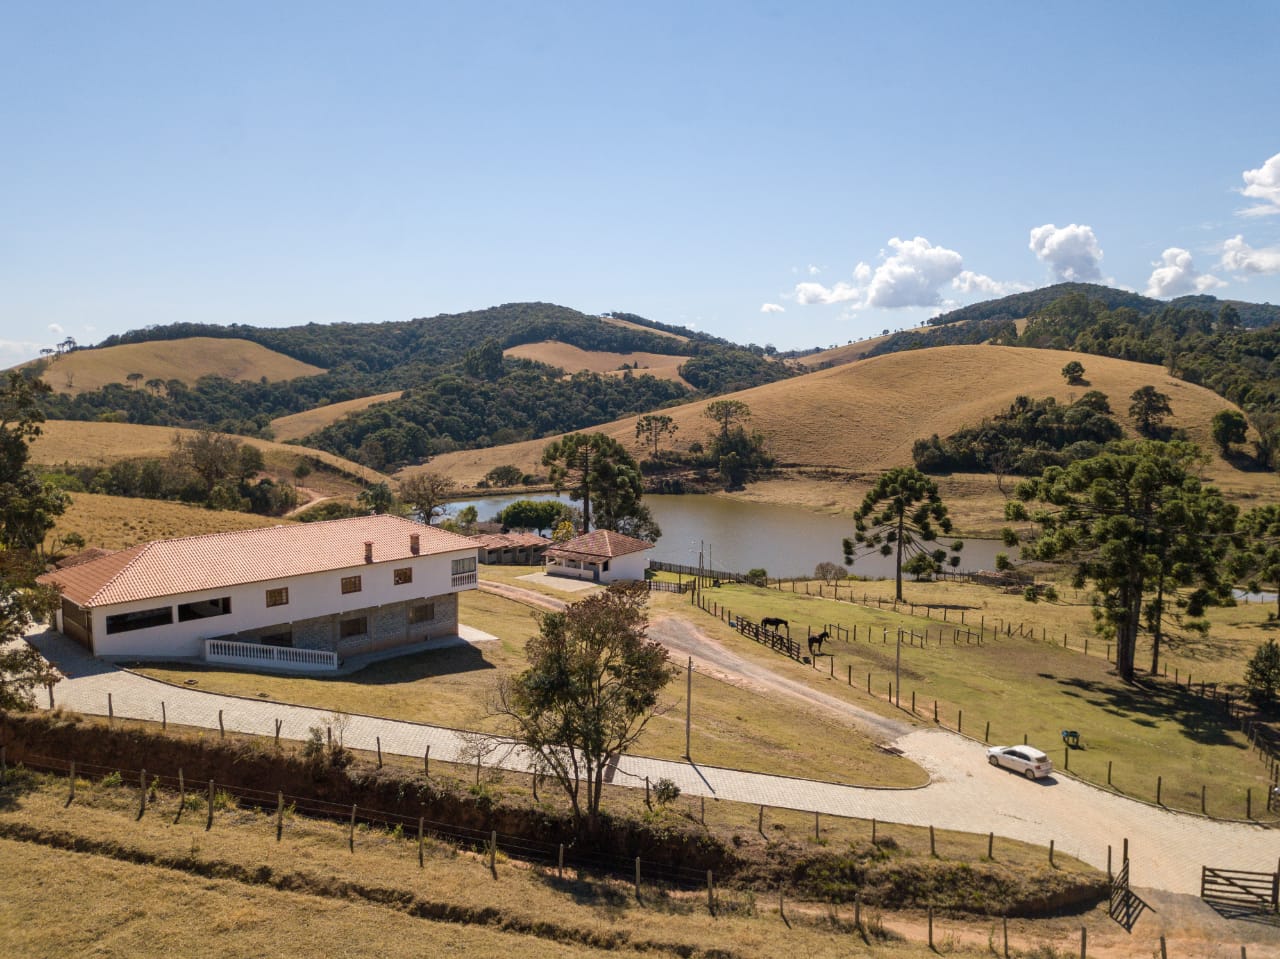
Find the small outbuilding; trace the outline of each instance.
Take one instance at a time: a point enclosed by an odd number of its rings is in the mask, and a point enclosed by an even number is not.
[[[605,584],[620,581],[643,580],[648,563],[645,552],[653,548],[652,543],[608,530],[596,530],[548,548],[545,552],[544,570],[547,575],[564,576]]]
[[[488,565],[534,565],[543,562],[545,551],[553,545],[553,541],[535,533],[521,532],[517,533],[482,533],[469,537],[477,544],[479,562]]]

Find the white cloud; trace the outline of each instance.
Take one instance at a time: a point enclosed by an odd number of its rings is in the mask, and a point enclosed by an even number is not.
[[[1014,293],[1028,291],[1030,287],[1016,281],[1001,282],[986,275],[963,269],[952,281],[951,286],[962,293],[977,293],[993,296],[1004,296]]]
[[[807,268],[808,275],[813,276],[817,275],[821,272],[821,268],[815,265],[809,264]]]
[[[50,323],[48,326],[48,330],[50,334],[56,337],[60,337],[64,335],[64,329],[59,323]]]
[[[1029,247],[1038,258],[1049,265],[1058,280],[1079,282],[1102,280],[1100,262],[1103,252],[1091,227],[1072,223],[1060,229],[1053,224],[1046,224],[1033,228],[1030,232]]]
[[[844,302],[852,302],[859,306],[862,298],[862,290],[857,286],[844,282],[840,282],[829,288],[815,282],[804,282],[796,285],[794,295],[798,302],[803,305],[823,305]]]
[[[961,273],[963,259],[958,252],[939,246],[933,246],[923,237],[905,240],[894,237],[888,244],[895,251],[876,268],[866,289],[866,305],[870,307],[889,308],[938,305],[941,301],[938,289]]]
[[[1157,263],[1148,281],[1146,291],[1147,296],[1161,298],[1173,297],[1194,292],[1204,292],[1226,284],[1216,277],[1206,274],[1201,274],[1195,269],[1191,253],[1183,248],[1171,247],[1163,252],[1161,261]]]
[[[781,305],[776,303],[766,302],[761,305],[760,310],[761,313],[785,313],[785,308]]]
[[[1235,273],[1246,274],[1271,274],[1280,273],[1280,247],[1254,248],[1244,241],[1242,235],[1238,235],[1224,242],[1219,268]]]
[[[1260,216],[1280,213],[1280,152],[1266,160],[1258,169],[1243,171],[1242,177],[1246,185],[1241,191],[1244,196],[1263,201],[1257,205],[1240,211],[1244,216]]]

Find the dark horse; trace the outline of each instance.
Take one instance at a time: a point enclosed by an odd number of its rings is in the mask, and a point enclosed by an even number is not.
[[[789,638],[789,624],[787,620],[775,617],[766,617],[761,620],[760,625],[762,629],[777,631],[781,628],[786,630]]]
[[[830,638],[829,631],[824,631],[808,638],[808,644],[810,655],[815,657],[821,654],[822,643]]]

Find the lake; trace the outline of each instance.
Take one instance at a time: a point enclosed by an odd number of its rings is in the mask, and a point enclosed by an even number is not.
[[[653,495],[643,497],[664,533],[650,555],[653,559],[697,567],[701,550],[705,567],[737,572],[763,567],[772,576],[812,575],[816,564],[825,561],[843,563],[842,539],[853,534],[852,510],[840,516],[825,516],[799,509],[740,501],[726,497],[706,495]],[[993,540],[965,539],[959,570],[994,569],[996,553],[1005,551],[1015,560],[1019,552]],[[494,518],[499,511],[519,499],[570,501],[566,495],[535,493],[450,502],[450,514],[474,504],[482,521]],[[855,575],[871,578],[886,578],[894,576],[893,559],[876,555],[859,557],[849,571]],[[938,545],[947,548],[957,537],[940,537]]]

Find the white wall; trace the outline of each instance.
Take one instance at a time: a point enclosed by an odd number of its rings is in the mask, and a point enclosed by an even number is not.
[[[130,657],[200,657],[203,652],[203,640],[268,626],[445,594],[475,587],[452,587],[451,560],[476,555],[474,546],[450,552],[355,566],[351,568],[115,605],[92,609],[94,651],[96,655]],[[173,624],[111,634],[106,633],[107,616],[162,607],[173,607]],[[179,623],[177,607],[180,603],[224,597],[231,597],[231,614]],[[265,591],[285,586],[289,591],[289,604],[268,608],[265,603]],[[341,578],[354,575],[362,576],[361,592],[342,594]],[[412,583],[395,586],[392,571],[407,566],[413,569]]]
[[[602,582],[612,582],[620,580],[643,580],[648,564],[648,551],[641,551],[610,559],[610,567],[608,572],[602,574]]]

